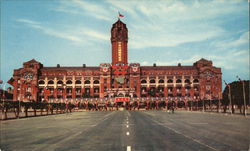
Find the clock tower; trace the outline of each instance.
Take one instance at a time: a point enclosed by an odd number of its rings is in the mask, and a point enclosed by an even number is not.
[[[127,60],[128,53],[127,49],[128,35],[128,31],[126,26],[119,18],[117,22],[113,24],[111,31],[111,35],[112,53],[112,65],[123,64],[123,65],[127,65],[128,63],[128,58]]]

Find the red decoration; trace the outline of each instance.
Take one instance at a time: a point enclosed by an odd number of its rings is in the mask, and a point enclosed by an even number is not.
[[[120,18],[124,17],[125,16],[119,13],[121,12],[118,12]]]
[[[130,101],[129,97],[116,97],[115,100],[117,102],[119,102]]]
[[[127,73],[126,69],[127,71],[128,66],[112,66],[113,70],[114,70],[114,74],[117,76],[122,75],[123,76]]]

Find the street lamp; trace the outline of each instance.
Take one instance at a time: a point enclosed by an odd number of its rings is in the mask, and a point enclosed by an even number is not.
[[[244,116],[247,116],[246,105],[245,91],[244,81],[243,81],[238,77],[240,76],[236,76],[236,79],[237,77],[239,81],[242,82],[243,86],[243,94],[244,108]]]
[[[209,93],[210,91],[209,101],[210,111],[212,111],[212,101],[211,103],[212,98],[211,85],[210,88]]]
[[[231,88],[229,83],[228,85],[224,79],[224,83],[229,87],[229,97],[228,95],[230,103],[229,104],[230,114],[232,114],[232,106],[231,93]],[[230,107],[231,105],[231,109]]]
[[[222,92],[219,92],[219,96],[218,105],[218,113],[220,113],[220,105],[222,96]]]

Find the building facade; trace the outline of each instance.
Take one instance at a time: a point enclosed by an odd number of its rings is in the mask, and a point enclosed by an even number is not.
[[[138,63],[128,63],[128,50],[127,46],[128,40],[128,30],[125,24],[120,19],[115,23],[113,25],[111,31],[112,59],[112,63],[103,63],[95,67],[89,67],[84,64],[79,67],[61,67],[59,64],[54,67],[45,67],[39,62],[33,59],[27,62],[24,62],[22,68],[14,70],[13,77],[8,81],[13,87],[13,100],[21,100],[25,101],[30,100],[40,101],[57,100],[80,100],[86,98],[102,98],[125,97],[135,98],[148,97],[175,98],[183,99],[187,98],[198,99],[220,99],[222,90],[221,68],[214,67],[212,61],[207,60],[202,58],[196,62],[191,66],[184,66],[180,64],[176,66],[158,66],[154,63],[153,66],[142,66]]]

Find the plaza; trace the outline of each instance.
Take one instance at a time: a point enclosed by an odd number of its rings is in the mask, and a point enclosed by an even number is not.
[[[87,111],[56,115],[1,121],[1,149],[5,151],[12,150],[61,150],[89,151],[100,150],[114,151],[121,150],[143,151],[160,150],[204,150],[249,150],[249,131],[250,119],[242,116],[211,113],[181,111],[177,111],[173,114],[163,111],[125,111],[107,111],[91,112]]]

